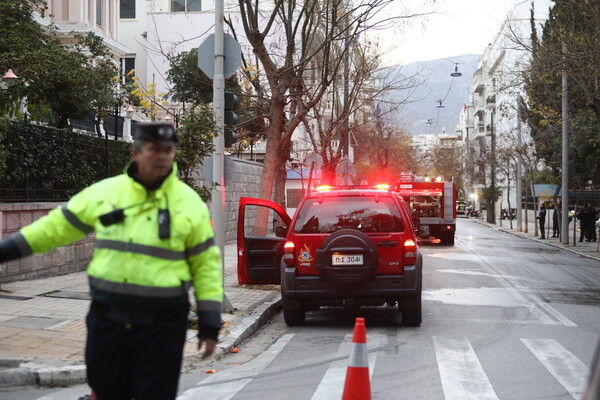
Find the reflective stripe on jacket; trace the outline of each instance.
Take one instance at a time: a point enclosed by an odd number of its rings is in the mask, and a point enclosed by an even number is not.
[[[193,284],[199,311],[220,312],[223,295],[221,254],[215,243],[208,208],[195,191],[177,178],[175,164],[173,170],[158,189],[150,192],[126,173],[100,181],[77,194],[64,206],[58,207],[32,224],[23,228],[17,242],[23,254],[44,252],[80,239],[93,230],[96,234],[95,250],[87,271],[90,281],[92,297],[99,292],[104,296],[145,298],[154,304],[160,304],[161,300],[187,299],[187,289]],[[160,239],[158,228],[159,209],[168,209],[170,217],[170,238]],[[123,209],[125,217],[122,221],[104,227],[99,217],[117,209]]]

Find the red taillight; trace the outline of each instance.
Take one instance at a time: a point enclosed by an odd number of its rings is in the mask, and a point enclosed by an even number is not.
[[[289,241],[287,241],[284,245],[284,250],[286,254],[294,252],[295,246],[293,242]]]
[[[404,265],[412,265],[416,264],[417,252],[417,246],[415,242],[411,239],[409,239],[404,242]]]
[[[286,266],[291,266],[294,264],[295,250],[295,246],[293,242],[290,241],[286,241],[284,245],[284,254],[283,259]]]
[[[445,226],[446,230],[451,231],[452,230],[452,226],[451,225],[447,225]]]

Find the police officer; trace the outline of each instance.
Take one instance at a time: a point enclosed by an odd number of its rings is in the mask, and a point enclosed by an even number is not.
[[[587,242],[596,241],[595,223],[597,218],[597,212],[592,205],[591,202],[587,202],[585,207],[579,210],[578,216],[580,220],[581,231],[580,240],[578,241],[582,242],[585,236]]]
[[[185,342],[189,307],[188,289],[193,285],[199,319],[198,346],[205,358],[214,352],[220,325],[220,313],[223,294],[221,254],[215,243],[208,209],[195,191],[177,178],[177,168],[174,161],[177,138],[172,125],[163,123],[141,123],[136,126],[131,161],[124,174],[93,184],[70,199],[67,204],[52,211],[11,237],[0,242],[0,262],[42,252],[82,239],[89,232],[95,232],[95,250],[87,270],[92,301],[86,320],[88,331],[85,356],[89,384],[99,400],[160,399],[175,399]]]
[[[545,206],[542,202],[540,209],[537,219],[538,219],[540,231],[541,233],[541,239],[545,239],[545,228],[546,210]]]

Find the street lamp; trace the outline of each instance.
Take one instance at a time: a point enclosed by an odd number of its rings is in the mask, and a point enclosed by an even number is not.
[[[6,89],[11,86],[17,81],[18,77],[14,74],[13,70],[9,68],[7,72],[3,75],[2,79],[3,85],[2,89]]]
[[[125,102],[129,103],[130,99],[128,94],[116,92],[116,100],[114,108],[114,135],[115,141],[118,140],[118,125],[120,114],[121,108],[124,103]]]
[[[458,70],[458,63],[455,63],[455,68],[454,72],[453,72],[449,75],[454,78],[454,77],[458,77],[462,76],[462,72],[461,74]]]
[[[179,125],[180,118],[185,112],[185,105],[180,109],[176,109],[172,107],[169,107],[164,110],[168,113],[167,114],[164,119],[165,121],[169,122],[172,120],[171,115],[175,118],[175,128],[177,129]]]
[[[126,115],[124,123],[123,136],[123,140],[127,142],[132,142],[133,140],[131,132],[131,123],[133,115],[135,111],[134,107],[130,104],[129,104],[125,111],[126,111]]]

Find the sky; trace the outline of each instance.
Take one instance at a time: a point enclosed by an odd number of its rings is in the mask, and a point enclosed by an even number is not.
[[[432,4],[432,0],[427,4],[422,0],[394,0],[394,7],[387,12],[399,14],[405,10],[416,12],[436,10],[433,14],[412,19],[408,25],[381,34],[385,37],[380,42],[384,48],[384,65],[390,65],[405,64],[416,61],[424,61],[442,58],[451,58],[455,55],[468,54],[481,54],[487,44],[491,42],[502,23],[506,17],[508,10],[513,8],[515,3],[524,1],[522,0],[437,0]]]

